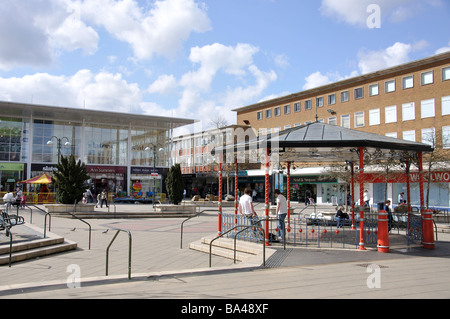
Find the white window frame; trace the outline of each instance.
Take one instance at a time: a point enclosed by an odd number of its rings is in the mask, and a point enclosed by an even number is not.
[[[301,110],[301,103],[299,102],[295,103],[294,104],[294,112],[300,112]]]
[[[281,115],[281,108],[279,107],[275,107],[274,110],[274,116],[277,117]]]
[[[350,128],[351,123],[350,122],[350,114],[344,114],[346,115],[341,115],[341,127]]]
[[[450,66],[442,68],[442,81],[445,81],[450,80]]]
[[[407,76],[402,78],[402,83],[403,89],[407,89],[415,87],[414,86],[414,77],[412,74],[411,76]],[[412,81],[409,81],[410,80]]]
[[[450,115],[450,96],[444,96],[446,97],[442,97],[441,104],[442,111],[442,115]]]
[[[403,135],[402,138],[403,140],[415,142],[416,141],[415,130],[411,130],[409,131],[403,131],[402,134]]]
[[[379,87],[378,83],[376,84],[369,85],[369,96],[375,96],[379,95]]]
[[[354,91],[354,99],[356,100],[363,99],[364,97],[364,88],[362,87],[357,87],[359,88],[355,88]],[[361,91],[359,92],[361,92],[361,96],[357,96],[357,92]]]
[[[369,126],[380,125],[381,123],[380,112],[380,108],[376,109],[369,110]]]
[[[385,123],[396,123],[397,121],[397,106],[395,105],[393,106],[391,106],[385,107]]]
[[[421,118],[428,118],[435,117],[435,100],[433,97],[432,99],[422,100],[421,103]]]
[[[388,93],[395,92],[396,88],[396,83],[395,78],[394,80],[390,80],[385,82],[385,93]]]
[[[262,120],[263,118],[263,111],[258,111],[257,114],[257,120]]]
[[[333,117],[329,117],[328,120],[328,124],[333,125],[337,125],[337,117],[335,116]]]
[[[402,104],[402,121],[406,121],[415,120],[415,103],[413,102],[408,102],[410,103],[406,103]]]
[[[422,129],[421,130],[421,139],[422,143],[427,144],[435,148],[436,140],[435,128],[424,128]]]
[[[444,149],[450,149],[450,126],[443,126],[442,129],[442,145]]]
[[[355,128],[364,127],[365,125],[364,112],[356,112],[354,115],[354,126]]]
[[[349,100],[349,91],[347,90],[348,91],[343,91],[340,93],[340,97],[341,103],[344,102],[348,102]]]
[[[429,71],[423,72],[421,74],[421,84],[422,86],[425,85],[433,84],[434,82],[434,74],[433,70]]]

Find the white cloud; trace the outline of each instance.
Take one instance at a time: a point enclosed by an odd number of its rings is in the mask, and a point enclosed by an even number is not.
[[[385,49],[377,51],[362,50],[358,53],[358,57],[359,61],[358,66],[362,74],[368,73],[387,68],[405,63],[410,61],[409,54],[414,50],[413,45],[397,42],[393,45]]]
[[[127,83],[120,74],[115,74],[104,72],[94,74],[88,70],[81,70],[71,76],[56,76],[45,73],[41,73],[25,76],[21,78],[0,78],[0,100],[30,103],[81,108],[85,107],[103,110],[123,112],[140,111],[140,104],[142,100],[142,95],[137,85],[132,83]]]
[[[450,40],[448,43],[448,46],[446,46],[442,47],[435,51],[437,52],[434,53],[439,54],[444,53],[450,51]]]
[[[153,93],[168,94],[172,92],[176,89],[177,85],[177,83],[176,78],[172,75],[162,75],[160,76],[159,76],[157,80],[156,80],[149,86],[148,91],[149,93]]]
[[[209,19],[203,6],[198,4],[193,0],[164,0],[156,1],[151,9],[147,11],[134,0],[123,0],[119,1],[109,0],[91,0],[80,4],[82,16],[93,23],[105,27],[107,31],[121,41],[128,42],[132,46],[136,59],[150,59],[156,54],[172,58],[182,47],[183,42],[187,40],[191,32],[206,32],[211,28]]]

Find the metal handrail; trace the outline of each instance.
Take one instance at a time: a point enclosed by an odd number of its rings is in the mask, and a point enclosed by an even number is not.
[[[181,236],[180,243],[180,249],[182,249],[183,241],[183,233],[184,223],[191,219],[195,217],[197,217],[203,213],[208,211],[213,212],[218,212],[218,210],[216,208],[215,210],[211,209],[212,210],[204,210],[195,214],[196,215],[191,216],[184,220],[181,224],[181,228],[180,232]]]
[[[236,262],[236,239],[238,234],[243,231],[251,227],[253,227],[261,220],[259,220],[249,225],[237,225],[234,227],[212,239],[209,245],[209,267],[211,267],[212,263],[212,245],[214,241],[235,230],[239,228],[245,228],[236,233],[236,234],[234,238],[234,262]],[[265,244],[265,240],[262,241],[263,245],[263,263],[264,267],[266,262],[265,257],[265,250],[266,246]],[[285,231],[283,235],[284,235],[283,242],[284,240],[284,249],[286,249],[286,242],[285,238],[286,234],[286,230],[284,226]],[[278,221],[280,219],[276,218],[277,219],[271,218],[273,219],[267,218],[269,219],[262,219],[265,221],[269,221],[274,220]],[[283,222],[285,226],[285,222],[283,221]]]
[[[246,230],[251,227],[255,226],[256,224],[260,222],[260,220],[255,222],[251,224],[253,225],[249,225],[235,234],[234,239],[234,263],[236,263],[236,254],[237,250],[236,245],[238,235],[242,232]],[[283,233],[283,242],[284,250],[286,250],[286,228],[285,226],[286,224],[284,220],[281,222],[283,223],[283,227],[285,231]],[[263,254],[263,266],[265,266],[265,240],[264,238],[263,245],[264,243]],[[281,221],[277,218],[270,218],[268,219],[264,219],[265,222],[265,220],[270,221]]]
[[[88,225],[89,229],[89,251],[91,248],[91,233],[92,229],[90,224],[84,220],[72,213],[68,212],[68,214],[84,223]]]
[[[115,240],[118,235],[121,231],[124,232],[128,233],[129,241],[129,245],[128,264],[128,279],[131,280],[131,255],[132,239],[131,232],[126,230],[120,229],[119,228],[108,246],[106,250],[106,274],[104,275],[108,276],[109,253],[109,250],[112,244]]]

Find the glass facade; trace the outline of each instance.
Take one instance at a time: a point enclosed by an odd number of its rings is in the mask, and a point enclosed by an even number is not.
[[[86,149],[85,162],[88,164],[111,165],[127,165],[128,159],[127,160],[128,138],[128,128],[124,127],[108,125],[95,125],[87,124],[85,128],[85,151]]]

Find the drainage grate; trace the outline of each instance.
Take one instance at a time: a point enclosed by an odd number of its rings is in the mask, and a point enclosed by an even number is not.
[[[266,260],[266,264],[265,268],[276,268],[280,267],[283,262],[286,258],[292,251],[294,249],[288,249],[284,250],[282,249],[278,249],[273,255]]]

